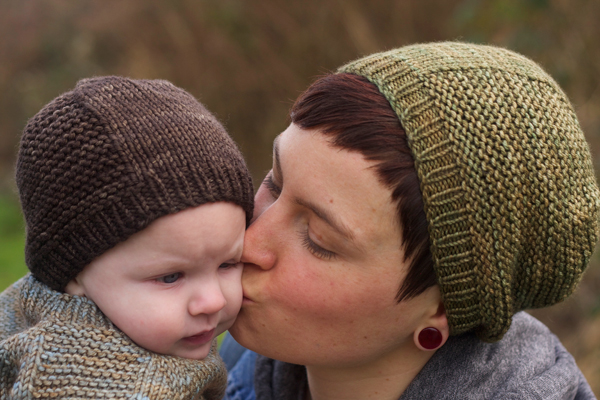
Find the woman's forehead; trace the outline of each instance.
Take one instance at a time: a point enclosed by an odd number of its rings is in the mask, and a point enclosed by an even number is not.
[[[396,215],[396,208],[392,201],[392,191],[383,185],[376,175],[375,162],[366,160],[360,153],[350,151],[333,146],[327,137],[318,131],[301,129],[292,125],[274,140],[274,161],[273,172],[275,177],[292,198],[294,203],[310,209],[317,215],[325,216],[343,231],[350,232],[360,240],[361,235],[374,236],[386,230],[399,230]]]

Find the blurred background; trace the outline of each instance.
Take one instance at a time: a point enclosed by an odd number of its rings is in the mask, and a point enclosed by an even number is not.
[[[24,274],[23,251],[24,235],[13,175],[20,134],[28,119],[57,95],[72,88],[79,79],[96,75],[116,74],[139,78],[165,78],[195,95],[223,122],[246,156],[256,183],[260,182],[271,163],[271,141],[288,125],[287,112],[293,101],[316,77],[360,56],[416,42],[458,40],[499,45],[522,53],[540,63],[562,86],[574,104],[600,172],[600,0],[341,0],[168,0],[115,0],[43,1],[1,0],[0,5],[0,291]],[[600,257],[597,253],[575,296],[563,304],[533,313],[550,327],[572,352],[595,392],[600,398]]]

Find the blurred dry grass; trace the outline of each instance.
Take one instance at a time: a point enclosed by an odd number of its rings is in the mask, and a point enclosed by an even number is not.
[[[541,63],[560,83],[573,102],[600,171],[600,23],[600,2],[596,0],[377,0],[306,0],[299,2],[280,0],[127,0],[38,1],[5,0],[0,3],[0,175],[0,195],[11,196],[14,191],[12,172],[20,132],[28,119],[55,96],[73,87],[78,79],[94,75],[118,74],[139,78],[161,78],[169,80],[193,93],[223,121],[244,152],[256,181],[261,180],[271,161],[271,141],[287,124],[287,111],[293,100],[316,76],[362,55],[415,42],[446,40],[462,40],[501,45],[520,52]],[[600,256],[596,255],[576,295],[564,304],[534,313],[556,332],[575,356],[595,391],[600,397]]]

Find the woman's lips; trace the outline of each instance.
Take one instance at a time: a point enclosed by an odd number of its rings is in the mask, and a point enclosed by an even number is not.
[[[247,304],[254,303],[254,302],[250,297],[249,298],[245,292],[243,293],[242,304]]]
[[[182,341],[188,344],[195,345],[200,345],[205,344],[211,342],[214,336],[215,330],[214,328],[208,331],[205,331],[195,335],[183,338]]]
[[[243,297],[242,302],[242,306],[245,305],[253,304],[254,302],[250,299],[246,297]]]

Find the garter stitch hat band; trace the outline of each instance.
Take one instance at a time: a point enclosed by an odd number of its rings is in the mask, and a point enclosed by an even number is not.
[[[241,206],[250,220],[253,207],[253,186],[242,155],[217,119],[190,94],[166,81],[156,80],[135,80],[119,77],[102,77],[81,80],[74,89],[53,100],[29,121],[23,132],[16,168],[16,178],[27,231],[26,248],[26,263],[34,276],[55,290],[60,290],[95,258],[162,216],[209,202],[231,202]]]
[[[378,87],[391,104],[407,134],[420,182],[429,229],[434,265],[452,335],[474,330],[485,341],[498,341],[510,326],[513,313],[524,309],[548,306],[563,300],[575,289],[598,241],[599,193],[588,147],[572,107],[555,81],[534,62],[516,53],[496,47],[451,42],[409,46],[365,57],[341,67],[338,71],[364,76]]]

